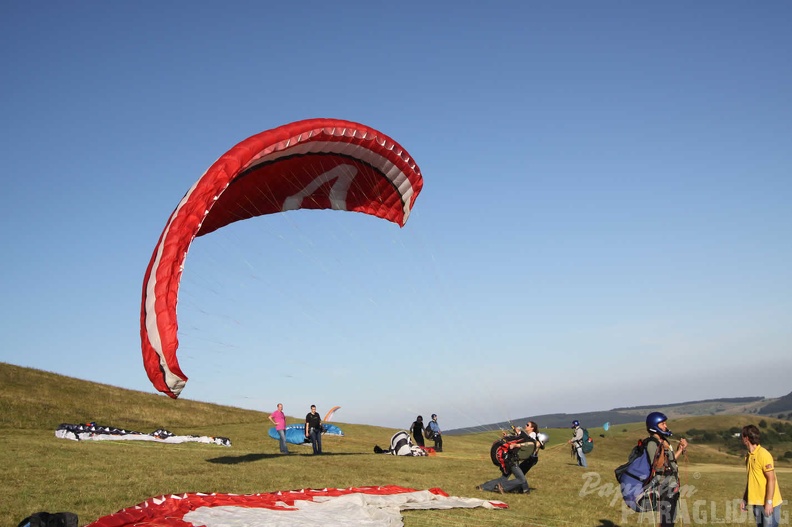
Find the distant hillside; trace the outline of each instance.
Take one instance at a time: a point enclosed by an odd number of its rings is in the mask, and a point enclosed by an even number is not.
[[[769,403],[761,408],[758,413],[765,415],[772,415],[782,419],[792,420],[792,391],[790,393]]]
[[[638,406],[619,408],[615,408],[614,411],[631,411],[640,410],[641,412],[646,411],[658,410],[665,408],[673,408],[682,405],[686,406],[715,403],[718,404],[731,404],[736,403],[738,404],[753,403],[765,400],[765,397],[755,397],[727,398],[713,399],[694,401],[683,403],[677,403],[661,405]]]
[[[649,411],[660,410],[671,418],[699,416],[753,414],[771,415],[780,419],[792,420],[792,392],[788,395],[777,399],[768,399],[759,396],[749,397],[712,399],[669,404],[617,408],[605,411],[585,412],[573,414],[561,413],[532,416],[515,419],[510,422],[500,422],[482,426],[462,428],[443,432],[449,435],[458,435],[480,431],[507,429],[513,424],[523,424],[530,419],[536,421],[541,428],[563,428],[570,427],[573,420],[577,419],[586,428],[602,427],[607,422],[610,426],[641,422]]]

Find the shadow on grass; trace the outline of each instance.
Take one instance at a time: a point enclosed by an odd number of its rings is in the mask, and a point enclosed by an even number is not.
[[[601,519],[599,520],[600,524],[596,527],[618,527],[618,525],[609,520]]]
[[[283,455],[278,453],[270,454],[256,453],[258,454],[248,454],[240,456],[226,456],[208,459],[207,462],[217,464],[233,465],[236,464],[252,462],[263,460],[283,457]],[[323,453],[320,457],[337,456],[358,456],[363,454],[355,453]],[[315,456],[311,453],[300,454],[293,452],[289,454],[293,456],[297,455],[303,457],[313,457]]]

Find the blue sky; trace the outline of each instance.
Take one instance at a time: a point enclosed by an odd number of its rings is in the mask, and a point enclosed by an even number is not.
[[[792,391],[792,85],[792,4],[783,1],[745,2],[401,2],[352,2],[334,3],[82,2],[74,4],[7,2],[0,7],[0,151],[3,163],[0,361],[153,393],[142,364],[138,334],[143,273],[165,222],[183,195],[218,156],[249,135],[303,118],[332,117],[361,122],[392,136],[411,153],[424,174],[425,187],[405,228],[353,213],[302,211],[244,221],[196,240],[187,257],[179,303],[180,363],[190,379],[181,397],[268,411],[283,401],[287,415],[302,416],[316,403],[320,412],[341,404],[336,420],[402,428],[420,414],[438,413],[443,428],[474,426],[532,415],[749,395],[776,397]]]

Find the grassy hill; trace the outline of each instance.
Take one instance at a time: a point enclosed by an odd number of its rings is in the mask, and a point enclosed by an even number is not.
[[[546,527],[626,525],[648,520],[621,508],[621,500],[614,492],[613,469],[625,461],[631,446],[646,433],[639,423],[612,426],[607,432],[597,427],[589,428],[596,442],[586,471],[572,463],[566,441],[570,433],[568,427],[543,429],[551,438],[537,465],[527,476],[534,491],[529,495],[499,495],[477,491],[473,487],[497,475],[489,459],[489,447],[498,434],[492,432],[446,437],[445,452],[432,457],[410,458],[373,454],[374,445],[386,446],[395,429],[339,423],[346,437],[325,437],[325,456],[311,456],[310,447],[290,446],[297,455],[279,456],[277,442],[266,436],[269,424],[264,413],[165,397],[106,386],[39,371],[0,363],[0,464],[3,468],[3,493],[0,502],[0,525],[14,525],[35,511],[70,511],[79,514],[81,527],[108,514],[158,495],[189,492],[252,493],[294,489],[394,484],[419,489],[440,488],[452,495],[499,499],[509,504],[508,510],[407,511],[403,514],[406,527],[477,526],[541,526]],[[769,430],[786,422],[756,414],[686,417],[669,423],[678,434],[694,429],[715,434],[715,441],[693,441],[681,472],[683,483],[694,491],[684,503],[690,524],[722,524],[726,516],[744,525],[745,517],[734,513],[732,500],[739,497],[745,484],[740,457],[731,453],[718,434],[751,421]],[[58,424],[88,422],[148,432],[161,427],[179,435],[204,435],[230,437],[232,447],[194,443],[168,445],[159,443],[70,441],[53,436]],[[792,488],[792,463],[779,461],[778,475],[782,490]],[[771,445],[778,459],[792,449],[792,444],[781,442]]]

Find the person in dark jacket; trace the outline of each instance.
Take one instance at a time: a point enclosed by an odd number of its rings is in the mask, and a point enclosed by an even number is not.
[[[424,428],[423,419],[420,414],[412,424],[410,429],[416,444],[421,447],[425,447],[424,438]]]
[[[305,435],[306,439],[310,439],[313,450],[313,454],[322,454],[322,431],[321,416],[317,413],[315,404],[310,407],[310,412],[306,415],[305,428]]]

